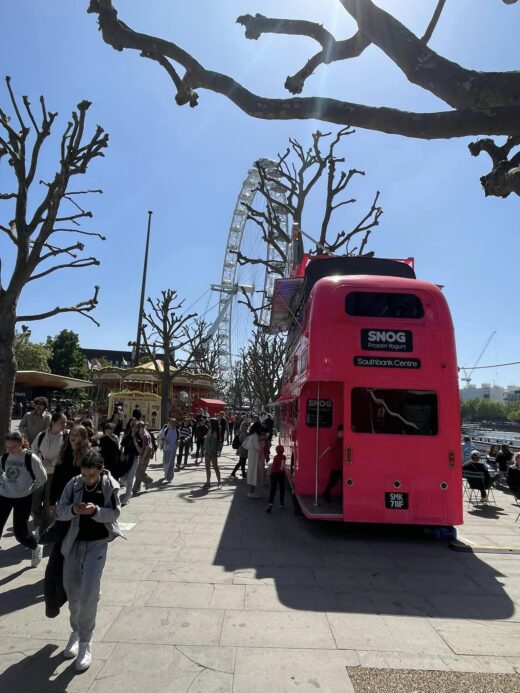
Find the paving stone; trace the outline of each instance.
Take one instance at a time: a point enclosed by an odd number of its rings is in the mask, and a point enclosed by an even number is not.
[[[130,606],[134,603],[141,581],[137,580],[129,580],[115,579],[103,576],[102,581],[100,599],[100,604],[118,606]]]
[[[130,610],[124,610],[114,622],[111,628],[105,633],[103,640],[107,642],[130,643],[144,643],[184,645],[218,645],[224,611],[205,609],[169,608],[148,606],[144,607],[137,606]]]
[[[201,670],[199,666],[187,658],[173,646],[169,646],[154,644],[144,644],[134,645],[125,643],[116,645],[113,655],[89,690],[93,693],[114,693],[120,691],[127,693],[142,693],[142,691],[155,691],[163,693],[183,693],[187,691]]]
[[[110,560],[110,554],[103,572],[103,577],[117,579],[140,580],[148,579],[158,562],[154,560],[121,559],[117,560]]]
[[[265,693],[265,691],[296,691],[300,693],[314,693],[318,689],[328,693],[349,693],[354,691],[346,671],[346,665],[356,666],[358,662],[357,654],[324,649],[286,649],[279,647],[275,649],[238,648],[237,653],[233,693]]]
[[[428,619],[432,626],[456,654],[496,656],[498,650],[501,656],[520,657],[520,629],[515,622],[501,622],[493,620],[488,622],[466,621],[468,620]]]
[[[276,585],[253,584],[245,586],[245,610],[278,611],[291,610],[319,612],[338,609],[337,595],[328,590],[314,586],[304,587],[297,585]]]
[[[451,651],[444,641],[426,619],[398,616],[392,616],[365,614],[348,614],[328,613],[327,616],[338,648],[349,649],[412,652],[428,654],[451,654]]]
[[[244,609],[245,591],[245,586],[241,585],[214,584],[213,586],[214,590],[210,602],[210,608],[215,609],[225,609],[240,610]]]
[[[232,584],[233,580],[233,573],[227,571],[221,566],[202,563],[170,562],[158,561],[154,569],[147,577],[152,580],[170,582],[179,582]]]
[[[67,639],[70,635],[69,612],[67,606],[62,608],[58,617],[52,619],[46,618],[43,603],[38,603],[29,606],[19,611],[15,611],[0,618],[0,639],[6,637],[22,637],[28,634],[33,638],[51,641],[57,639]],[[122,608],[118,606],[110,606],[106,605],[98,609],[96,627],[96,638],[100,640],[121,612]]]
[[[208,608],[212,599],[214,588],[213,584],[198,583],[164,582],[158,584],[149,597],[146,603],[147,606],[157,606],[191,608]]]
[[[335,645],[329,625],[324,614],[318,614],[302,612],[231,611],[226,611],[225,614],[220,643],[227,646],[264,647],[282,647],[289,642],[295,647],[333,649]]]

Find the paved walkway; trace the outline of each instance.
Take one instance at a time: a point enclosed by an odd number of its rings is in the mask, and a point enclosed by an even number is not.
[[[97,693],[188,692],[322,691],[326,693],[377,690],[411,690],[381,684],[371,689],[369,678],[378,675],[389,681],[397,669],[406,680],[406,670],[508,674],[507,691],[519,691],[520,662],[520,557],[512,552],[469,553],[450,550],[445,544],[408,528],[359,527],[311,523],[293,515],[290,507],[265,514],[265,501],[247,499],[244,481],[228,479],[235,457],[228,447],[222,459],[224,489],[202,489],[203,467],[191,465],[177,474],[172,485],[163,485],[160,464],[152,463],[153,489],[133,499],[121,514],[128,539],[112,542],[104,574],[91,669],[79,676],[60,654],[69,632],[67,608],[53,621],[44,616],[42,585],[45,561],[36,569],[29,568],[28,552],[16,544],[9,530],[2,540],[0,556],[0,692],[16,693],[71,691]],[[496,492],[498,508],[470,513],[460,535],[470,543],[495,547],[520,546],[520,528],[511,496]],[[491,687],[473,688],[464,683],[460,691],[498,690],[499,676]],[[460,690],[452,682],[442,687],[415,690]]]

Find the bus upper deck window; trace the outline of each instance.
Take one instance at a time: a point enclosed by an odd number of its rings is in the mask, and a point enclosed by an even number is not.
[[[379,292],[361,292],[350,292],[345,299],[345,309],[348,315],[359,317],[420,319],[424,317],[424,309],[419,297],[413,294],[403,293]]]

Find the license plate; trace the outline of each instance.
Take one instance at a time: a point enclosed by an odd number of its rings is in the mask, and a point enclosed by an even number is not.
[[[404,510],[408,509],[408,493],[402,492],[385,492],[385,507],[389,509]]]

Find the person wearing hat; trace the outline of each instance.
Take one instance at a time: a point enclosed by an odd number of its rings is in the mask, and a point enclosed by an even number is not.
[[[481,461],[481,456],[479,450],[472,450],[469,462],[463,464],[463,471],[478,472],[482,477],[482,481],[473,479],[469,482],[471,488],[475,488],[480,491],[482,500],[487,500],[487,491],[493,483],[497,475],[491,475],[487,466],[484,462]],[[473,487],[472,483],[477,485]]]

